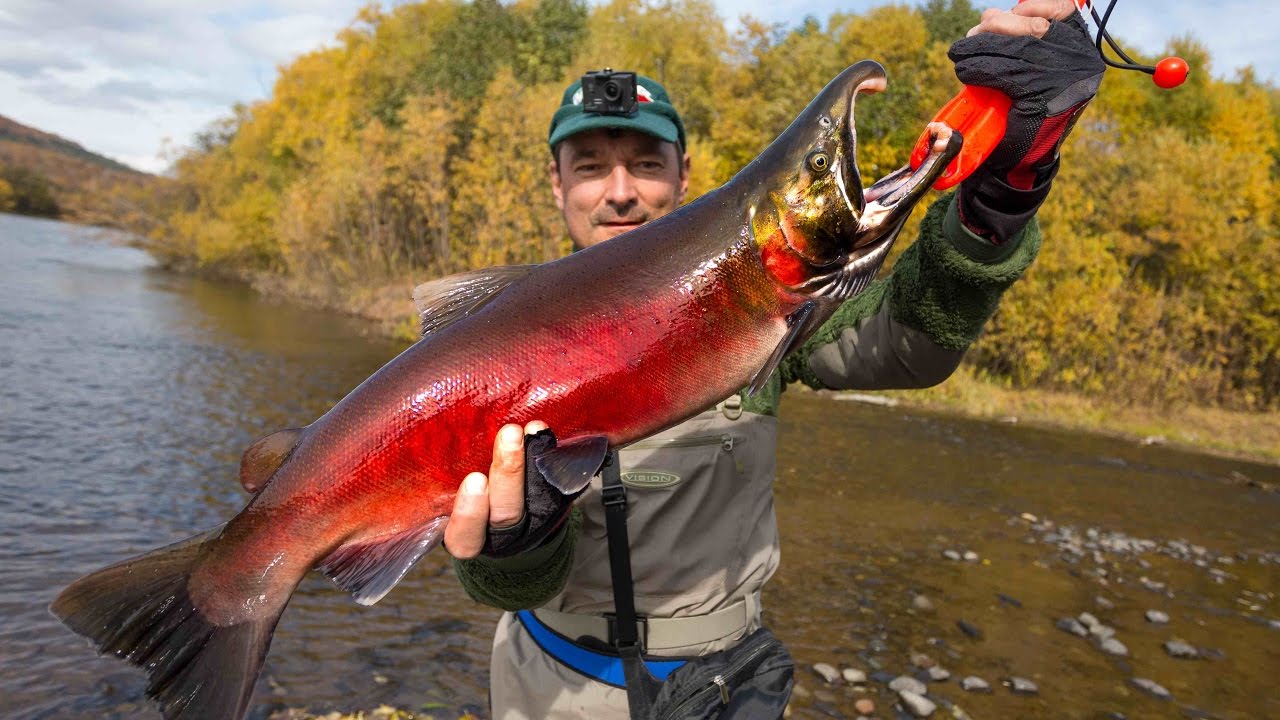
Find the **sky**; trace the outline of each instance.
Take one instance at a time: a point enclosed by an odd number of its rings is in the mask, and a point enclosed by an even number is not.
[[[337,32],[348,25],[365,0],[187,0],[0,0],[0,114],[72,140],[92,150],[148,172],[163,172],[172,153],[213,120],[226,116],[235,102],[251,102],[269,96],[279,66],[306,51],[332,42]],[[1235,68],[1252,63],[1262,80],[1280,81],[1280,24],[1274,23],[1274,0],[1227,0],[1221,3],[1190,0],[1121,0],[1108,26],[1134,50],[1154,54],[1161,52],[1170,38],[1191,33],[1208,47],[1215,60],[1214,75],[1233,77]],[[870,0],[714,0],[731,26],[742,13],[792,26],[808,14],[824,20],[833,10],[858,11],[881,3]]]

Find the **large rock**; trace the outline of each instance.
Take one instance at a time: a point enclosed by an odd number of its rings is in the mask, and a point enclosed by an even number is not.
[[[1202,656],[1197,648],[1182,640],[1176,638],[1165,642],[1163,646],[1167,654],[1174,658],[1185,659],[1198,659]]]
[[[1133,678],[1131,681],[1133,685],[1157,698],[1164,700],[1171,699],[1172,695],[1167,689],[1152,680],[1144,678]]]
[[[896,692],[908,691],[919,695],[923,695],[927,693],[927,686],[922,682],[910,676],[903,675],[896,678],[889,683],[888,688]]]
[[[827,663],[816,663],[813,667],[814,672],[823,678],[828,684],[836,682],[841,677],[841,673],[833,666]]]
[[[976,676],[967,676],[960,681],[960,686],[963,690],[971,692],[989,692],[991,688],[988,682],[981,678]]]
[[[899,697],[904,707],[906,708],[916,717],[922,718],[930,716],[937,708],[936,704],[925,697],[919,694],[907,690],[899,691]]]

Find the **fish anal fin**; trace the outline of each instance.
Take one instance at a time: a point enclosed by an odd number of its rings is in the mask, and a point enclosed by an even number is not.
[[[808,300],[786,318],[788,329],[783,338],[775,348],[766,362],[753,378],[748,388],[748,392],[753,395],[763,388],[786,356],[803,342],[807,334],[805,331],[816,307],[816,303]]]
[[[442,541],[448,516],[441,516],[421,526],[383,537],[352,542],[339,547],[327,556],[317,568],[338,585],[353,594],[358,604],[373,605],[385,596],[398,583],[417,561]]]
[[[572,495],[582,490],[599,471],[609,450],[608,439],[602,435],[589,435],[570,438],[560,442],[550,450],[534,457],[534,463],[536,468],[546,481],[565,495]]]
[[[413,291],[414,304],[421,323],[421,329],[424,336],[449,325],[476,312],[512,284],[527,276],[536,265],[514,265],[490,268],[447,276],[418,285]]]
[[[259,491],[292,453],[306,428],[290,428],[273,433],[257,440],[246,449],[242,457],[240,469],[240,481],[246,490],[255,493]]]

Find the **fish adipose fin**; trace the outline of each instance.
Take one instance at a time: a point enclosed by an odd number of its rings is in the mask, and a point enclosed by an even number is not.
[[[421,323],[422,336],[447,326],[476,312],[512,284],[528,275],[536,265],[514,265],[489,268],[447,276],[418,285],[413,291],[412,295]]]
[[[534,457],[534,465],[546,481],[565,495],[572,495],[582,490],[601,469],[609,449],[608,439],[601,435],[573,437],[560,442],[552,449]]]
[[[156,702],[166,720],[237,720],[244,715],[282,608],[260,619],[227,626],[215,625],[204,617],[188,595],[188,577],[201,556],[201,547],[219,534],[219,529],[111,566],[77,580],[56,597],[49,609],[68,627],[91,640],[101,653],[114,655],[144,669],[149,676],[145,694]]]
[[[788,329],[786,334],[765,363],[761,370],[757,372],[748,388],[748,392],[753,395],[762,389],[787,355],[802,343],[808,336],[806,330],[817,304],[808,300],[786,318]]]
[[[325,558],[317,568],[341,587],[354,595],[357,603],[368,606],[376,603],[386,595],[423,556],[441,543],[448,516],[441,516],[422,526],[385,537],[349,543],[338,548]]]
[[[305,428],[290,428],[273,433],[258,440],[248,447],[243,454],[240,469],[240,480],[245,489],[253,493],[258,492],[289,457],[304,433]]]

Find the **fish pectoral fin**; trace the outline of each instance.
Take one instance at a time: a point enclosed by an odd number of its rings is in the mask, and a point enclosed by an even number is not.
[[[514,265],[489,268],[447,276],[418,285],[413,291],[412,295],[421,323],[421,331],[424,336],[470,315],[478,310],[515,282],[527,276],[536,265]]]
[[[600,470],[608,453],[609,445],[607,438],[601,435],[576,436],[559,442],[554,448],[533,457],[535,467],[546,481],[565,495],[575,494],[582,490]]]
[[[304,433],[305,428],[291,428],[275,432],[256,441],[247,448],[243,454],[240,469],[240,481],[246,490],[252,493],[258,492],[289,457]]]
[[[385,596],[404,576],[413,565],[442,541],[448,516],[441,516],[422,526],[379,538],[357,541],[342,545],[322,560],[316,568],[341,587],[354,595],[357,603],[364,605],[373,605]]]
[[[753,378],[748,388],[748,393],[753,395],[764,388],[772,374],[777,370],[784,358],[804,340],[807,334],[805,331],[816,307],[816,303],[808,300],[786,318],[788,329],[785,335],[766,362]]]

